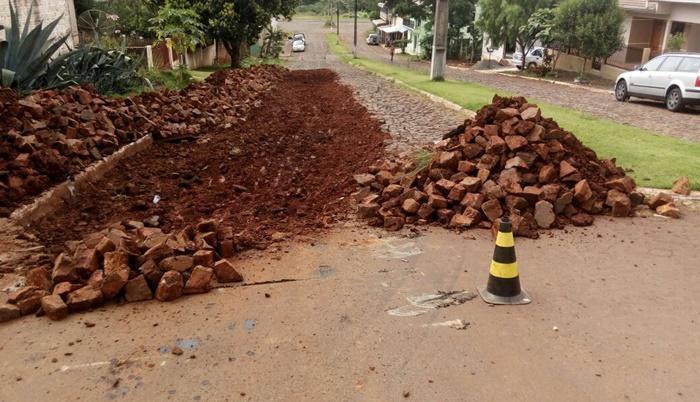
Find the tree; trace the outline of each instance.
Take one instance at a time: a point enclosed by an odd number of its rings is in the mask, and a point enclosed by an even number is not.
[[[584,60],[580,74],[584,74],[588,59],[606,58],[621,48],[624,44],[622,37],[624,15],[618,6],[617,0],[564,0],[557,9],[555,21],[555,35],[562,39],[569,49],[577,49]]]
[[[477,0],[451,0],[449,4],[448,29],[448,53],[452,55],[459,55],[463,37],[466,29],[469,38],[469,46],[473,49],[477,42],[481,42],[481,34],[474,24]],[[432,52],[432,45],[433,39],[432,32],[433,20],[435,8],[435,0],[419,2],[412,0],[388,0],[387,5],[394,10],[395,14],[409,16],[415,19],[419,22],[426,22],[425,28],[431,33],[422,37],[421,42],[425,55],[429,56]]]
[[[494,46],[500,46],[513,39],[522,52],[523,69],[525,66],[525,57],[537,40],[542,28],[538,25],[527,26],[531,16],[541,9],[550,8],[554,4],[554,0],[479,0],[479,5],[481,12],[477,24],[490,38]]]
[[[83,7],[90,5],[94,8],[104,11],[108,14],[117,15],[116,28],[123,34],[136,36],[153,37],[150,20],[155,16],[159,8],[162,4],[156,6],[142,0],[129,0],[87,1],[83,0]],[[78,3],[76,1],[76,8]]]
[[[198,45],[204,44],[206,39],[202,24],[200,22],[200,16],[191,9],[175,7],[168,1],[158,12],[156,16],[150,20],[154,28],[158,42],[163,42],[170,38],[169,46],[173,47],[180,58],[181,64],[184,64],[185,57],[184,56],[187,51],[194,51]]]
[[[231,58],[231,67],[238,68],[241,62],[241,46],[251,46],[259,39],[260,35],[273,17],[281,17],[290,18],[299,0],[172,0],[174,6],[185,8],[190,8],[201,16],[201,20],[208,36],[221,42]],[[162,0],[150,0],[151,2],[162,3]]]

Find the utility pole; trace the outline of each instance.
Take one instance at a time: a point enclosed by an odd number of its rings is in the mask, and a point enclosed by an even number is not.
[[[436,4],[434,29],[433,34],[434,38],[432,48],[432,55],[430,77],[431,80],[436,80],[440,81],[444,79],[444,69],[446,62],[447,50],[447,46],[448,10],[448,0],[437,0]]]
[[[353,51],[353,58],[357,58],[356,48],[357,50],[357,25],[358,11],[358,7],[357,0],[355,0],[354,3],[354,30]]]

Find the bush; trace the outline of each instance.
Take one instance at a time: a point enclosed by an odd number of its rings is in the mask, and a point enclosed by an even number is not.
[[[268,32],[266,36],[264,37],[260,55],[264,58],[278,58],[282,52],[288,34],[280,30],[276,31]]]
[[[676,51],[680,51],[682,47],[685,42],[685,38],[683,34],[683,33],[680,32],[675,34],[670,35],[667,41],[667,46],[668,50],[678,52]]]
[[[40,79],[41,87],[54,88],[78,84],[93,84],[98,92],[105,94],[121,94],[126,93],[141,85],[142,81],[137,71],[140,64],[139,60],[129,56],[123,52],[115,50],[107,50],[96,47],[83,46],[78,48],[50,63],[45,75]]]
[[[530,72],[535,75],[539,77],[545,77],[552,70],[550,66],[544,65],[537,65],[530,68],[529,69]]]
[[[181,65],[173,70],[163,70],[155,69],[149,70],[143,73],[143,77],[149,81],[154,86],[162,86],[172,90],[180,90],[187,87],[192,81],[192,76],[188,69],[185,66]]]

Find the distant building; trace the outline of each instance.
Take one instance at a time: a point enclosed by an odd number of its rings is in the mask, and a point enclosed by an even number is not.
[[[21,24],[23,24],[31,7],[32,11],[30,18],[30,29],[42,22],[43,20],[44,26],[54,20],[60,17],[60,21],[54,31],[54,37],[70,33],[67,44],[72,47],[78,43],[78,32],[74,4],[73,0],[11,0],[16,7]],[[9,24],[11,19],[9,3],[7,0],[0,0],[0,25],[4,26]],[[4,39],[4,31],[0,31],[0,37]],[[61,50],[65,51],[65,47]]]
[[[420,54],[422,50],[420,46],[419,37],[418,33],[422,32],[422,29],[415,19],[397,15],[392,8],[388,7],[385,3],[378,3],[380,14],[380,18],[372,21],[373,25],[377,32],[381,44],[386,44],[390,42],[395,42],[403,40],[407,40],[406,53],[413,54]]]
[[[644,64],[649,59],[668,51],[667,46],[668,38],[673,34],[681,33],[685,38],[681,51],[694,52],[700,52],[700,0],[619,0],[619,6],[625,14],[623,25],[623,34],[624,48],[597,64],[591,63],[595,70],[599,71],[606,70],[605,65],[610,67],[604,76],[613,77],[621,70],[631,70],[636,65]],[[513,44],[509,47],[493,47],[488,36],[484,34],[482,54],[482,59],[487,60],[490,54],[491,59],[496,61],[507,60],[514,49]],[[577,69],[575,61],[571,67]]]

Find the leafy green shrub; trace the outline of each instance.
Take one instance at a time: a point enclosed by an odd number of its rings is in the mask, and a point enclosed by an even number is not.
[[[260,54],[262,58],[278,58],[282,51],[288,34],[280,30],[268,32],[264,38]]]
[[[172,70],[164,70],[152,69],[143,73],[143,77],[149,81],[154,86],[160,86],[168,88],[172,90],[179,90],[188,86],[192,81],[192,76],[188,69],[182,65]]]
[[[106,50],[101,48],[84,46],[78,48],[50,63],[45,75],[40,82],[43,87],[54,88],[77,84],[93,84],[99,93],[110,94],[122,94],[130,91],[143,83],[137,71],[140,65],[139,60],[129,56],[122,52],[115,50]]]
[[[11,21],[9,26],[4,27],[6,40],[0,41],[0,70],[1,74],[0,85],[4,87],[11,87],[17,89],[22,94],[36,88],[37,81],[45,72],[47,63],[54,54],[66,41],[68,34],[58,37],[55,41],[51,42],[50,38],[61,17],[58,18],[43,28],[43,21],[30,31],[29,26],[33,5],[29,9],[25,23],[20,32],[20,25],[16,9],[10,1],[10,9]]]
[[[675,52],[680,51],[685,42],[685,38],[684,33],[680,32],[675,34],[670,35],[668,39],[667,40],[667,47],[669,51],[673,51]]]

